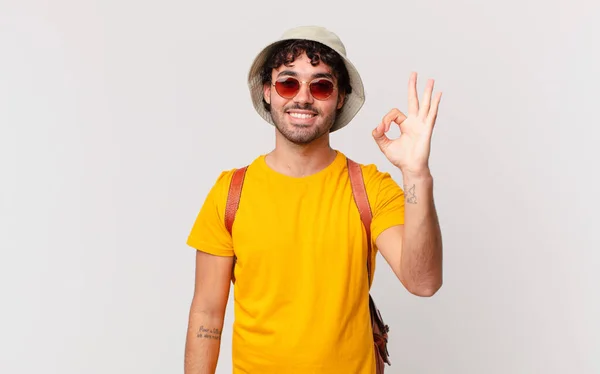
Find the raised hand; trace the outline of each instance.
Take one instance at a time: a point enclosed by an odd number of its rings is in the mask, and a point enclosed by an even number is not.
[[[408,87],[408,116],[396,108],[389,111],[383,118],[381,123],[373,130],[372,135],[380,149],[392,164],[401,169],[402,174],[418,176],[429,173],[429,158],[432,133],[437,117],[438,109],[441,98],[441,92],[437,92],[433,97],[434,79],[428,79],[421,103],[419,100],[416,87],[418,73],[414,72],[410,75]],[[399,124],[401,135],[395,139],[390,139],[386,134],[389,130],[392,122]]]

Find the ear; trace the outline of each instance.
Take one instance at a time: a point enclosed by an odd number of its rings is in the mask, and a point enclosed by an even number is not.
[[[337,110],[341,109],[343,105],[345,102],[345,97],[346,97],[345,93],[340,93],[338,97],[338,99]]]
[[[267,82],[263,84],[263,97],[266,103],[269,104],[270,104],[271,89],[271,84]]]

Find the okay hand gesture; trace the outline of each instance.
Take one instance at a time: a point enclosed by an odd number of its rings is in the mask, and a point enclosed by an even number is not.
[[[409,78],[408,91],[408,117],[398,109],[394,108],[384,116],[382,121],[372,132],[373,137],[380,149],[391,163],[400,169],[403,174],[417,176],[429,172],[429,158],[432,133],[436,121],[439,103],[441,99],[441,91],[432,96],[434,79],[429,79],[426,85],[424,94],[420,103],[416,89],[417,73],[413,72]],[[401,135],[395,139],[390,139],[386,134],[389,130],[392,122],[396,123],[400,128]]]

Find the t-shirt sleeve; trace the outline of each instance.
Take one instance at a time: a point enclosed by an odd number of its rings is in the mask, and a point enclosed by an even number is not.
[[[378,171],[374,165],[370,165],[365,168],[365,175],[369,180],[366,184],[371,206],[373,216],[371,226],[371,232],[373,243],[382,232],[393,226],[404,224],[404,210],[405,206],[404,191],[389,173]]]
[[[192,227],[187,240],[188,245],[198,250],[211,254],[221,256],[233,256],[234,254],[231,236],[227,230],[225,225],[224,218],[225,207],[227,199],[227,194],[232,176],[232,171],[225,171],[220,174],[215,183],[207,195]]]

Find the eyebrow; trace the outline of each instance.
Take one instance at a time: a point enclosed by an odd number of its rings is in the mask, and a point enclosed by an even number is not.
[[[319,78],[327,78],[333,80],[334,80],[334,76],[332,74],[328,73],[316,73],[312,75],[312,79]],[[291,76],[298,77],[298,75],[295,71],[289,70],[284,70],[279,73],[278,76]]]

